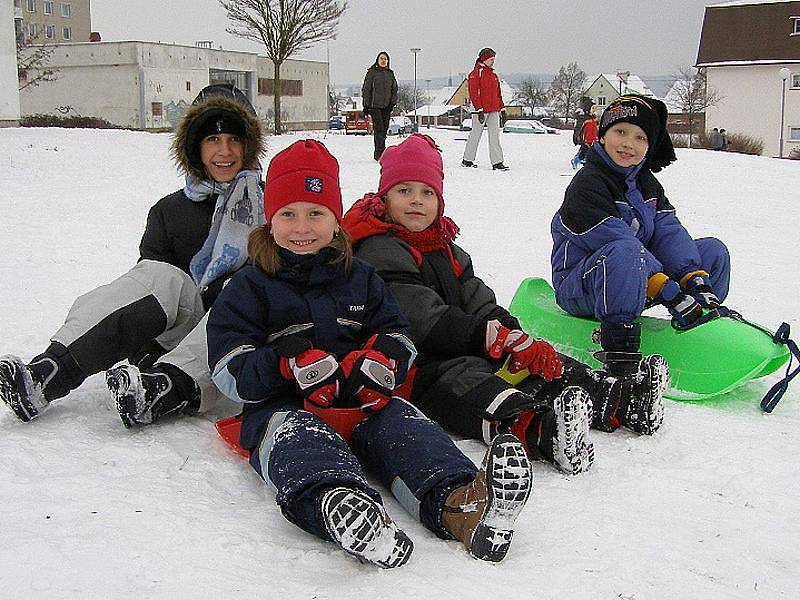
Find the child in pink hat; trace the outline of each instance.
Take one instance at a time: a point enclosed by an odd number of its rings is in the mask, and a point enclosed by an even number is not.
[[[557,353],[548,342],[531,338],[507,310],[497,304],[494,292],[473,272],[472,259],[454,240],[460,229],[444,213],[442,155],[431,137],[413,135],[400,144],[386,149],[380,161],[381,173],[377,194],[367,194],[344,215],[342,224],[352,238],[356,256],[372,264],[394,294],[411,325],[411,336],[420,354],[403,393],[428,416],[453,432],[489,443],[500,432],[510,430],[523,441],[530,456],[547,461],[566,473],[577,474],[590,468],[594,459],[594,448],[588,437],[593,405],[602,406],[601,399],[622,394],[618,381],[603,377],[585,365]],[[515,387],[495,375],[507,359],[512,373],[527,369],[531,374]]]

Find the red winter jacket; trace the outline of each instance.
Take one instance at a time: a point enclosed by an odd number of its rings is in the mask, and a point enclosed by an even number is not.
[[[470,98],[475,110],[482,110],[487,113],[500,111],[504,106],[503,100],[501,94],[499,80],[493,69],[480,62],[476,62],[475,66],[468,78],[468,86]]]
[[[598,128],[596,119],[587,119],[583,125],[583,145],[587,146],[591,146],[598,138]]]

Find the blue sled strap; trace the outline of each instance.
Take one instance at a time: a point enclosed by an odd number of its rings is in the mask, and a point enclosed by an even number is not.
[[[800,373],[800,351],[796,342],[790,338],[790,327],[788,323],[782,323],[773,336],[773,342],[777,344],[785,344],[788,348],[790,352],[790,357],[784,377],[774,385],[766,394],[761,401],[761,407],[764,412],[771,413],[786,391],[790,382]],[[792,371],[793,361],[795,358],[798,362],[798,366]]]
[[[724,306],[719,306],[716,310],[717,316],[728,317],[740,321],[765,333],[772,338],[773,343],[786,345],[790,352],[790,356],[784,377],[770,388],[760,402],[761,409],[767,413],[771,413],[786,391],[790,382],[800,373],[800,350],[795,341],[790,338],[790,325],[784,321],[773,334],[766,328],[743,317],[739,312]],[[793,360],[798,360],[798,366],[792,371]]]

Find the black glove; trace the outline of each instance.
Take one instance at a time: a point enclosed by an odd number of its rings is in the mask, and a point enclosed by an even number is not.
[[[483,123],[484,125],[485,119],[485,113],[481,111],[481,112],[476,113],[477,115],[478,120],[482,126]]]
[[[689,279],[685,284],[684,288],[687,294],[693,297],[703,308],[710,309],[714,309],[720,307],[720,301],[711,286],[708,276],[700,274],[696,274]]]
[[[677,329],[685,329],[689,327],[703,315],[703,311],[701,306],[695,298],[683,292],[677,282],[671,279],[666,281],[661,290],[655,299],[656,302],[664,305],[667,309],[672,317],[672,325]]]

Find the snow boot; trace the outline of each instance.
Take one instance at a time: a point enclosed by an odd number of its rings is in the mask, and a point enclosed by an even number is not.
[[[12,355],[5,355],[0,358],[0,397],[5,405],[23,422],[27,422],[39,416],[50,404],[44,395],[43,388],[48,379],[48,371],[55,371],[57,367],[53,364],[49,369],[45,369],[48,365],[40,364],[38,369],[32,369],[25,365],[21,359]]]
[[[511,169],[502,162],[500,162],[492,165],[492,169],[494,170],[505,171],[509,171],[507,170]]]
[[[654,434],[662,424],[664,411],[663,394],[669,383],[669,372],[666,360],[661,355],[651,355],[641,359],[636,365],[636,369],[633,373],[622,376],[612,376],[610,370],[596,372],[599,383],[596,391],[593,395],[594,409],[593,427],[605,431],[615,431],[619,426],[623,426],[639,434],[650,435]],[[630,368],[626,361],[626,371]]]
[[[180,413],[195,414],[200,407],[200,390],[191,378],[176,367],[164,364],[157,365],[147,372],[142,371],[134,365],[123,364],[106,371],[106,384],[125,428],[131,428],[134,424],[139,425],[151,424],[160,417],[169,413]]]
[[[456,488],[448,496],[444,504],[441,521],[444,528],[463,544],[471,555],[478,559],[494,562],[499,562],[507,555],[513,535],[513,525],[523,508],[532,490],[533,474],[525,449],[522,444],[514,435],[506,433],[495,437],[484,458],[482,465],[473,482]]]
[[[664,411],[663,393],[669,385],[669,371],[667,361],[661,355],[651,355],[640,360],[638,372],[630,383],[630,391],[628,397],[623,399],[617,412],[617,416],[621,425],[639,434],[652,435],[659,429],[663,421]]]
[[[336,487],[328,490],[321,494],[318,501],[318,510],[325,527],[334,542],[346,552],[363,561],[385,568],[392,568],[401,566],[407,562],[413,551],[413,543],[407,535],[397,527],[388,515],[384,507],[360,490],[343,487]]]
[[[461,165],[464,167],[472,167],[477,168],[478,165],[471,161],[465,159],[461,161]]]
[[[595,453],[593,444],[588,441],[589,430],[592,419],[592,407],[590,395],[579,386],[568,386],[555,399],[553,409],[539,412],[527,411],[521,413],[511,427],[511,431],[522,440],[530,456],[550,462],[563,472],[570,475],[576,475],[589,470],[594,462]]]

